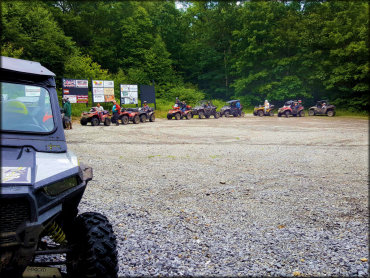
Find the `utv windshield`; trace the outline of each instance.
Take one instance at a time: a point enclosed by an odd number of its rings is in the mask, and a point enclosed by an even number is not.
[[[24,85],[2,82],[0,82],[1,86],[1,130],[4,131],[48,133],[54,129],[54,123],[50,100],[49,92],[45,89],[41,87]]]

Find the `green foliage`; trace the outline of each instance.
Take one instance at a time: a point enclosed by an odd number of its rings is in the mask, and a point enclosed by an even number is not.
[[[301,99],[306,103],[311,103],[318,99],[328,99],[339,107],[356,110],[369,110],[369,5],[367,1],[242,1],[238,2],[220,1],[198,1],[188,2],[188,9],[177,10],[174,1],[65,1],[1,1],[2,55],[37,61],[56,73],[58,88],[62,77],[115,80],[115,98],[119,100],[119,83],[155,85],[158,102],[171,107],[176,96],[193,104],[203,98],[225,100],[239,98],[245,107],[260,104],[267,98],[272,103],[280,103],[288,99]]]
[[[165,96],[165,99],[170,100],[172,100],[172,103],[174,103],[177,96],[181,101],[186,101],[187,104],[194,105],[205,97],[204,93],[195,89],[191,88],[187,88],[180,86],[173,88],[169,90]]]

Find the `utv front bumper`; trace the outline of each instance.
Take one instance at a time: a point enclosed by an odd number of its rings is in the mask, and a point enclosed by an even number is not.
[[[37,247],[40,236],[45,228],[53,221],[59,217],[73,219],[63,219],[63,223],[68,221],[72,221],[77,213],[77,207],[81,199],[86,186],[87,182],[92,179],[92,168],[83,166],[79,168],[78,179],[79,183],[75,186],[63,192],[56,196],[46,198],[43,188],[34,189],[32,186],[16,185],[6,186],[2,185],[0,199],[0,273],[3,269],[20,268],[25,267],[31,260]]]

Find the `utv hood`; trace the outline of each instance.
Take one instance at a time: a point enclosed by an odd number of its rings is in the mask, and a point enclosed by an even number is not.
[[[79,167],[77,158],[74,154],[69,152],[59,153],[53,153],[37,152],[32,148],[28,147],[16,148],[10,148],[6,147],[1,149],[1,185],[33,185],[37,188],[75,174],[79,173]]]

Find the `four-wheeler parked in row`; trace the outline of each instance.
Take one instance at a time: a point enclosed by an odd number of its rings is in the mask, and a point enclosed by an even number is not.
[[[328,101],[326,100],[320,100],[322,101],[317,101],[317,102],[316,106],[310,107],[308,113],[309,116],[322,115],[326,115],[330,117],[335,116],[336,113],[334,105],[330,105]]]
[[[111,123],[111,116],[108,111],[105,110],[101,112],[98,112],[97,107],[92,107],[89,112],[84,112],[81,114],[81,118],[80,121],[81,125],[86,125],[90,122],[92,126],[97,126],[101,123],[104,123],[105,126],[109,126]]]
[[[245,114],[242,110],[243,108],[239,101],[241,100],[231,100],[226,102],[227,104],[220,109],[220,114],[221,118],[223,116],[228,117],[231,115],[235,117],[238,117],[240,111],[240,115],[244,118]],[[240,108],[237,107],[237,103],[239,103],[240,105],[240,107]]]
[[[304,117],[305,115],[304,108],[301,104],[301,102],[300,100],[296,101],[291,100],[286,102],[285,102],[284,106],[278,109],[278,117],[285,116],[285,117],[294,116]]]
[[[253,113],[254,116],[261,116],[259,117],[266,116],[274,116],[274,105],[270,105],[265,111],[265,107],[262,105],[258,105],[260,106],[255,106]]]
[[[138,112],[140,122],[145,123],[148,119],[150,122],[154,122],[155,120],[155,113],[153,108],[149,107],[148,110],[144,110],[143,108],[127,108],[126,111],[129,112]]]
[[[211,101],[209,100],[203,100],[196,106],[192,109],[192,116],[194,115],[198,115],[199,119],[206,118],[210,118],[210,116],[212,116],[216,119],[218,119],[220,117],[220,113],[216,111],[217,107],[213,105]]]
[[[129,110],[125,108],[121,108],[121,109],[119,112],[118,121],[121,121],[122,124],[125,125],[129,123],[130,121],[135,124],[136,124],[140,123],[140,119],[139,114],[137,111],[127,111]],[[112,123],[116,123],[113,118],[112,119]]]
[[[69,277],[117,277],[118,267],[116,238],[112,226],[103,214],[92,212],[86,212],[78,215],[78,206],[88,183],[92,178],[92,168],[80,164],[77,158],[72,152],[68,151],[60,113],[54,73],[43,67],[40,63],[5,57],[1,57],[0,69],[1,83],[1,94],[7,96],[0,102],[1,112],[1,158],[0,213],[0,277],[21,277],[26,268],[33,271],[33,277],[47,277],[44,266],[64,265]],[[37,100],[31,105],[19,97],[26,99],[33,98]]]
[[[190,120],[192,117],[192,110],[191,106],[187,105],[184,111],[181,110],[180,107],[176,106],[172,106],[174,107],[168,111],[167,115],[167,119],[170,120],[173,118],[177,119],[175,120],[185,119]]]

